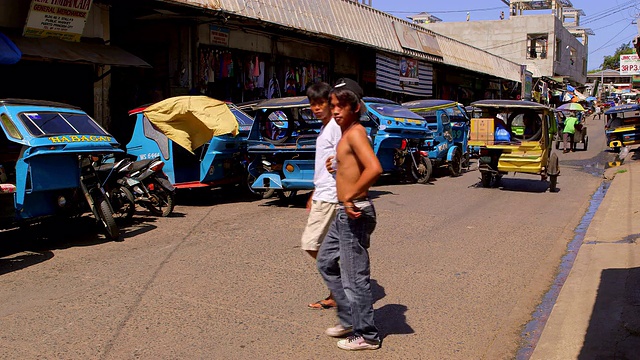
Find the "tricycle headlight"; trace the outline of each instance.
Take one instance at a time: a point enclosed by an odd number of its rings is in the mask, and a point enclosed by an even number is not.
[[[66,206],[66,198],[63,196],[58,196],[57,201],[58,206],[62,208]]]

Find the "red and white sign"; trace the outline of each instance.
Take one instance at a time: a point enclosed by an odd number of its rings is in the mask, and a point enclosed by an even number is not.
[[[69,41],[80,41],[86,21],[89,12],[92,4],[92,0],[32,0],[27,22],[24,29],[23,36],[40,38],[47,37],[54,37]]]
[[[625,76],[634,75],[640,75],[640,57],[636,54],[626,54],[624,55],[620,55],[620,75],[627,75]]]

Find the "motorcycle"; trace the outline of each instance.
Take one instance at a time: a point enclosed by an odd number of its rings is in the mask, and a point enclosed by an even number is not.
[[[119,229],[113,216],[113,210],[108,197],[104,189],[101,185],[100,181],[93,166],[90,156],[82,155],[78,155],[80,167],[80,188],[91,210],[95,217],[101,224],[105,230],[107,236],[111,239],[119,239]]]
[[[93,166],[100,180],[114,212],[114,216],[118,219],[127,221],[130,220],[135,212],[135,200],[131,191],[127,186],[125,182],[125,178],[128,174],[133,164],[131,160],[125,158],[114,163],[110,162],[104,162],[105,158],[100,161],[99,157],[95,157]]]
[[[135,203],[140,205],[147,209],[153,214],[157,216],[168,217],[172,212],[175,205],[175,189],[162,169],[165,164],[159,156],[153,159],[137,161],[130,163],[129,172],[122,180],[122,184],[129,188],[133,196]]]
[[[427,183],[432,173],[432,165],[427,152],[420,150],[420,144],[421,140],[417,139],[403,139],[400,148],[396,150],[394,158],[394,165],[409,179],[418,183],[423,184]]]

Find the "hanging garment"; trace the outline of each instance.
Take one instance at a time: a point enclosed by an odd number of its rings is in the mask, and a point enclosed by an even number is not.
[[[255,77],[259,77],[261,72],[260,73],[259,62],[258,56],[256,56],[254,64],[253,72],[253,76]]]
[[[259,75],[257,79],[257,83],[256,87],[259,88],[263,88],[265,87],[264,80],[264,73],[265,63],[263,62],[259,62]]]

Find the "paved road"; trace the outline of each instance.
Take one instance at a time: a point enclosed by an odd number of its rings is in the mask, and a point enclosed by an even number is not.
[[[3,246],[0,261],[0,357],[30,359],[40,358],[153,359],[173,358],[244,359],[249,358],[312,359],[348,356],[321,332],[335,323],[334,312],[306,310],[306,303],[324,297],[326,292],[310,258],[303,255],[298,242],[305,222],[304,197],[299,195],[295,206],[283,207],[270,200],[239,202],[216,193],[211,199],[196,195],[187,203],[177,207],[175,217],[158,219],[139,211],[137,224],[124,230],[124,242],[110,242],[92,234],[91,219],[50,226],[48,236],[9,231],[0,234]],[[385,336],[382,349],[368,354],[369,359],[493,359],[513,357],[519,347],[521,330],[553,279],[554,273],[592,194],[602,181],[598,167],[613,155],[599,152],[604,148],[601,121],[589,120],[590,150],[560,155],[562,171],[557,193],[549,193],[539,178],[521,175],[504,177],[500,188],[478,188],[479,172],[471,171],[458,178],[436,177],[430,185],[377,185],[373,192],[380,222],[372,240],[371,258],[377,323]]]

